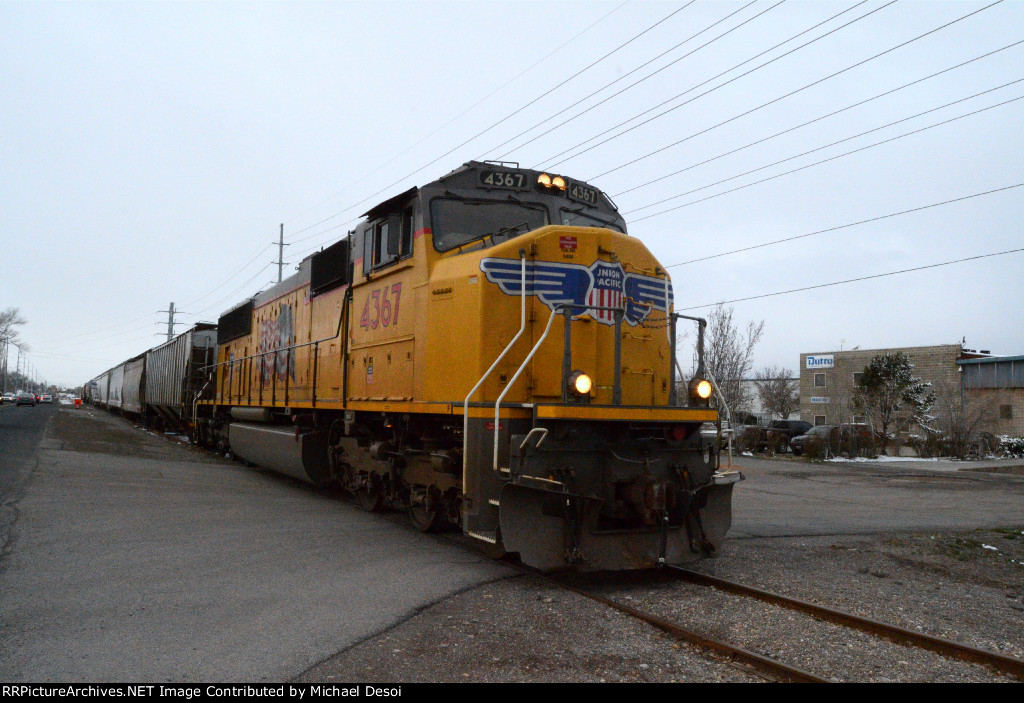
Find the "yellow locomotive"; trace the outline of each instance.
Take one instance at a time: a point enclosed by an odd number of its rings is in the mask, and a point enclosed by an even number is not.
[[[702,437],[701,424],[718,420],[707,404],[712,388],[699,371],[676,397],[675,328],[670,277],[641,242],[627,235],[624,221],[608,196],[584,182],[500,163],[471,162],[433,182],[377,204],[347,237],[303,260],[295,275],[226,312],[218,322],[218,352],[196,420],[201,441],[229,450],[244,460],[317,484],[337,483],[356,494],[365,509],[406,508],[419,529],[432,530],[447,524],[539,568],[628,569],[698,559],[716,548],[730,526],[731,491],[738,474],[718,471],[714,440]]]

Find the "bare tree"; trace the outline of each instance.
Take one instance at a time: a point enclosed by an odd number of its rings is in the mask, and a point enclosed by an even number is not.
[[[18,328],[28,322],[21,315],[19,309],[11,307],[0,312],[0,343],[18,343]]]
[[[982,432],[988,430],[996,415],[997,404],[994,397],[972,394],[965,396],[961,393],[959,383],[953,382],[939,383],[936,389],[936,401],[932,411],[934,415],[934,425],[923,427],[931,436],[944,439],[949,453],[958,458],[966,458],[975,444],[981,439]],[[991,451],[996,447],[987,447]]]
[[[732,307],[727,308],[720,304],[709,314],[705,338],[705,366],[718,384],[721,393],[733,414],[747,410],[750,402],[749,391],[742,383],[742,379],[750,374],[752,367],[753,350],[763,334],[764,321],[755,322],[750,321],[743,332],[734,320]]]
[[[790,369],[771,366],[759,370],[755,377],[757,394],[761,405],[771,418],[785,419],[799,408],[799,393],[791,380],[793,373]]]
[[[18,327],[27,323],[17,308],[8,308],[0,312],[0,355],[0,371],[2,371],[2,388],[6,393],[9,375],[8,362],[8,352],[11,344],[19,344]],[[21,344],[22,351],[27,351],[27,345]]]

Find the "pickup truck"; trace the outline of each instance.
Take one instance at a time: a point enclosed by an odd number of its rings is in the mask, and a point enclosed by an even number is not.
[[[737,433],[737,443],[743,451],[771,451],[775,453],[785,453],[789,448],[789,443],[792,438],[808,431],[813,426],[809,422],[797,420],[777,420],[769,423],[768,427],[757,425],[747,425],[739,429]]]
[[[814,426],[810,422],[799,420],[776,420],[769,423],[766,434],[767,447],[775,453],[784,453],[789,449],[791,440],[795,437],[804,434]]]

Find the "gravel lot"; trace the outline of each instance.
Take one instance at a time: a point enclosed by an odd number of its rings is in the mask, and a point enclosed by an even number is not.
[[[404,622],[321,663],[297,679],[306,682],[359,681],[378,682],[433,681],[759,681],[732,663],[675,640],[644,624],[530,576],[489,584],[437,604]],[[699,563],[698,570],[1024,659],[1024,527],[966,533],[732,540],[719,558]],[[820,621],[786,609],[651,574],[587,578],[581,585],[644,610],[840,681],[996,682],[1013,680],[989,670]]]
[[[761,680],[728,661],[717,659],[687,644],[679,642],[630,617],[529,575],[483,585],[437,604],[410,619],[323,662],[296,679],[300,682],[577,682],[745,682]]]
[[[869,537],[745,540],[732,543],[724,557],[699,564],[697,570],[775,591],[886,622],[1021,658],[1024,654],[1021,633],[1024,622],[1024,529],[982,531],[966,534],[930,534]],[[921,681],[934,682],[1011,680],[982,668],[821,621],[793,611],[705,587],[665,580],[654,584],[601,585],[599,591],[647,611],[663,613],[673,620],[823,675],[844,681]]]

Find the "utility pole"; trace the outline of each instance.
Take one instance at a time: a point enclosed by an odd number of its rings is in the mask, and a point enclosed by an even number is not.
[[[274,262],[278,264],[278,276],[277,281],[279,284],[282,280],[283,272],[283,265],[288,262],[283,262],[283,247],[290,245],[283,242],[283,222],[280,225],[280,230],[279,241],[277,242],[279,249],[279,256],[278,261]]]
[[[171,341],[174,336],[174,324],[185,324],[183,323],[175,323],[174,318],[175,314],[189,314],[175,309],[174,302],[170,302],[168,310],[162,311],[156,311],[159,313],[168,313],[167,331],[167,341]]]

